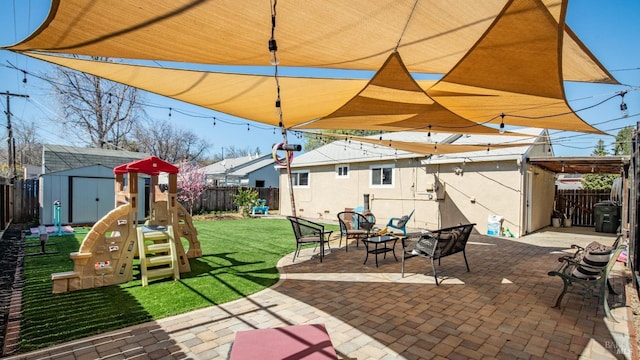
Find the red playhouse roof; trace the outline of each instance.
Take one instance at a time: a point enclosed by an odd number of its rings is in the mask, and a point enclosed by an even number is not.
[[[177,167],[155,156],[150,157],[145,159],[135,161],[115,167],[114,170],[114,174],[123,174],[127,173],[132,172],[142,173],[150,175],[157,175],[162,172],[172,174],[177,174],[179,171]]]

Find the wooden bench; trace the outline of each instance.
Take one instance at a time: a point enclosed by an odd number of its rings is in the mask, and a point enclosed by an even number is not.
[[[439,285],[434,261],[437,260],[440,267],[440,260],[445,257],[461,252],[463,256],[468,273],[470,271],[465,251],[466,245],[473,228],[477,224],[473,223],[471,224],[464,224],[440,229],[423,233],[416,233],[408,234],[402,240],[403,251],[402,252],[402,263],[401,267],[402,277],[404,277],[404,272],[405,260],[414,257],[426,258],[431,260],[431,265],[436,284]],[[420,241],[419,251],[414,251],[418,245]]]
[[[563,288],[556,301],[554,307],[560,308],[564,295],[568,292],[578,293],[578,290],[582,290],[584,295],[593,295],[594,293],[599,296],[606,315],[612,321],[617,322],[612,314],[608,304],[606,291],[607,287],[611,293],[616,294],[609,281],[609,275],[619,256],[626,246],[619,243],[623,235],[619,235],[612,246],[609,255],[603,255],[608,258],[605,265],[600,265],[605,262],[596,263],[589,257],[588,250],[582,247],[575,245],[570,246],[574,249],[577,249],[573,255],[563,256],[557,260],[562,263],[559,268],[548,272],[548,276],[557,276],[561,278],[563,282]],[[573,285],[577,285],[577,287],[570,287]]]

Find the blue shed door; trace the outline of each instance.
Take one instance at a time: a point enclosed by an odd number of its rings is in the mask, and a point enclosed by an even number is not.
[[[70,194],[72,199],[71,220],[72,223],[95,223],[110,211],[114,209],[115,203],[114,179],[106,178],[73,177],[71,183],[71,189]]]

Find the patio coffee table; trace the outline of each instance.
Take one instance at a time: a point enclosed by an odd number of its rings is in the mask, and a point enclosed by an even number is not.
[[[395,254],[395,245],[398,239],[399,238],[391,235],[383,235],[381,236],[375,236],[363,239],[362,242],[364,243],[366,250],[366,255],[364,263],[365,265],[367,261],[369,254],[375,254],[376,266],[378,268],[378,254],[384,254],[384,258],[386,258],[386,252],[392,252],[394,257],[397,263],[398,260]],[[389,247],[386,244],[392,242],[394,243]],[[373,244],[374,245],[373,249],[369,246]],[[384,247],[379,247],[380,244]]]

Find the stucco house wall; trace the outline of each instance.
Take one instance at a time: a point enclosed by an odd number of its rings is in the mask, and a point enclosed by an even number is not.
[[[432,229],[450,226],[460,223],[476,223],[476,231],[487,234],[489,215],[497,215],[503,218],[503,226],[517,237],[549,225],[554,193],[553,174],[526,164],[526,158],[531,151],[547,153],[548,147],[542,146],[524,147],[511,153],[496,151],[490,156],[485,153],[430,157],[407,153],[397,154],[379,152],[378,156],[362,156],[351,159],[336,159],[339,152],[332,153],[329,143],[318,151],[337,160],[330,163],[324,162],[312,154],[307,157],[301,156],[301,162],[292,164],[292,173],[295,179],[297,173],[308,173],[308,185],[294,187],[297,215],[313,219],[326,219],[335,220],[337,213],[345,209],[365,205],[365,194],[368,194],[369,207],[376,217],[378,227],[384,227],[389,218],[402,216],[416,209],[408,226],[416,229],[425,228]],[[280,177],[281,195],[281,214],[286,215],[291,214],[287,174],[282,168]],[[392,185],[371,185],[372,168],[391,167]],[[340,176],[339,168],[348,167],[347,175]],[[342,147],[339,141],[333,146]]]

